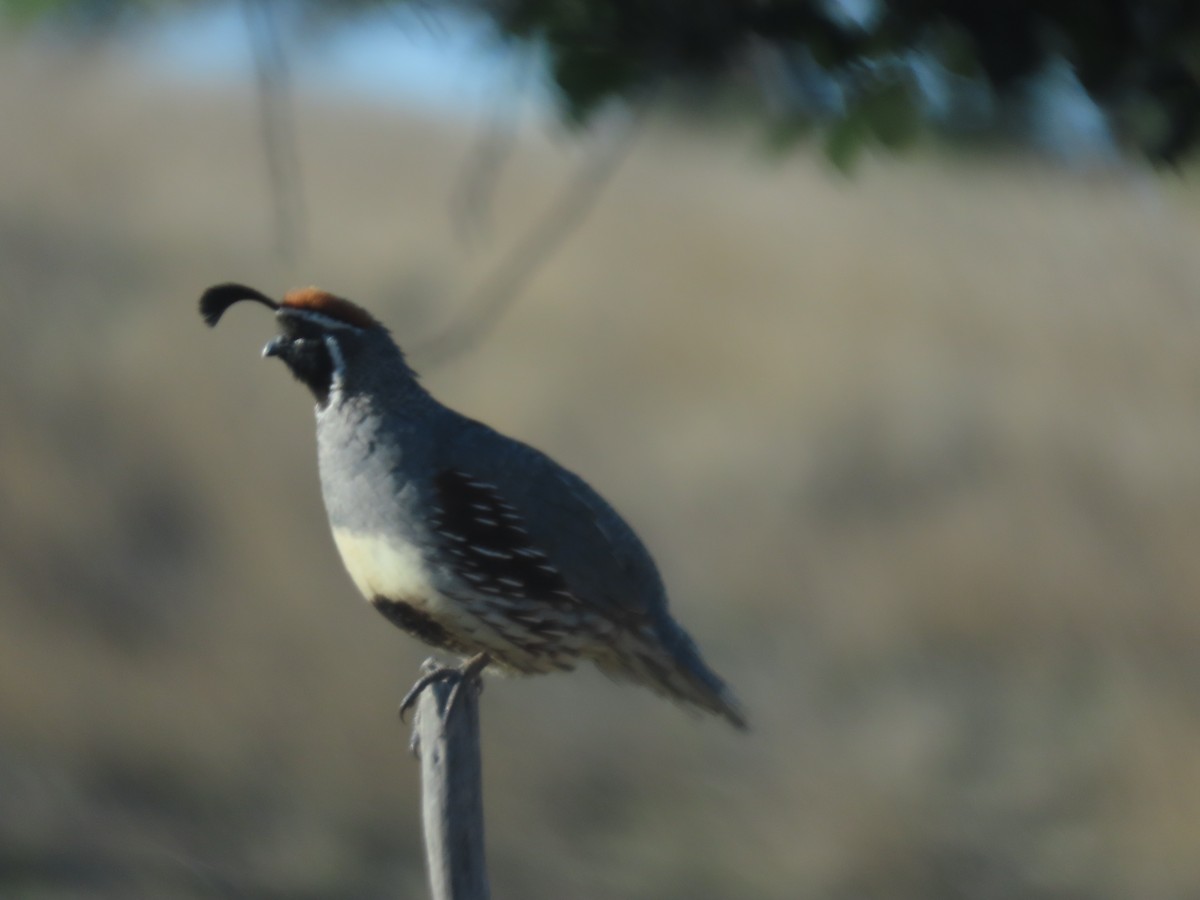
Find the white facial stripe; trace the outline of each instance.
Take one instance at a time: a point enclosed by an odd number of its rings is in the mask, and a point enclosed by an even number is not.
[[[333,370],[330,387],[330,393],[338,392],[344,387],[345,365],[345,360],[335,337],[328,335],[322,339],[330,355]]]
[[[364,329],[314,310],[291,307],[283,307],[288,315],[304,319],[326,329],[335,330],[350,330],[360,332]]]

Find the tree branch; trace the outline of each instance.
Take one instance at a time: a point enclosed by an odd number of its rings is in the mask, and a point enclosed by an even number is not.
[[[280,254],[287,260],[295,259],[304,244],[305,216],[291,96],[287,59],[280,36],[273,0],[242,0],[242,8],[254,56],[260,108],[260,124],[271,190],[276,238]]]
[[[594,207],[599,195],[632,147],[646,117],[647,106],[643,106],[610,144],[599,151],[578,170],[553,207],[544,215],[464,304],[466,311],[440,333],[414,346],[412,352],[426,366],[436,366],[462,353],[483,338],[499,321],[531,277],[578,227]]]
[[[490,893],[485,862],[478,701],[480,686],[475,673],[431,682],[420,692],[414,724],[414,747],[421,760],[423,822],[428,875],[433,900],[488,900]],[[435,660],[425,661],[423,673],[440,668]]]

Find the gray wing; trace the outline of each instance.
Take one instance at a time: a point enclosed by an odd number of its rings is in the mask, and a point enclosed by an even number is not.
[[[573,652],[585,651],[607,674],[640,682],[674,699],[723,715],[739,728],[747,727],[736,702],[721,679],[705,664],[691,638],[669,616],[663,584],[651,556],[629,525],[586,482],[530,446],[502,437],[481,424],[468,420],[463,439],[448,445],[439,457],[450,464],[436,475],[435,533],[452,544],[457,577],[480,594],[491,596],[545,648],[558,645],[565,623],[572,620],[601,640],[598,651],[577,642]]]
[[[499,435],[483,424],[470,421],[461,438],[446,448],[446,467],[437,477],[441,485],[439,507],[458,510],[458,522],[466,522],[473,511],[484,518],[483,528],[471,526],[471,535],[485,551],[463,557],[466,562],[517,583],[555,600],[566,594],[617,623],[640,624],[665,610],[665,591],[654,561],[631,527],[585,481],[532,447]],[[469,526],[458,524],[460,532]]]

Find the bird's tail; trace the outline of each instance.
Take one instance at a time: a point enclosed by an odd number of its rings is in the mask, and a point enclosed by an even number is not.
[[[604,672],[614,678],[635,681],[670,699],[723,717],[739,730],[748,730],[748,724],[738,702],[725,682],[707,666],[689,635],[668,616],[655,627],[648,626],[636,633],[625,633],[614,641],[611,654],[598,658],[595,663]]]

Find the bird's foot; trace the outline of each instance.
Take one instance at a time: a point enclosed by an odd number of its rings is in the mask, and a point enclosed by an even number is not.
[[[455,681],[447,700],[445,710],[448,715],[464,682],[475,682],[482,691],[481,673],[491,661],[490,656],[484,651],[471,657],[459,666],[445,666],[430,658],[422,665],[423,673],[401,701],[398,711],[399,718],[403,722],[408,713],[416,703],[423,691],[434,683],[444,681]]]

